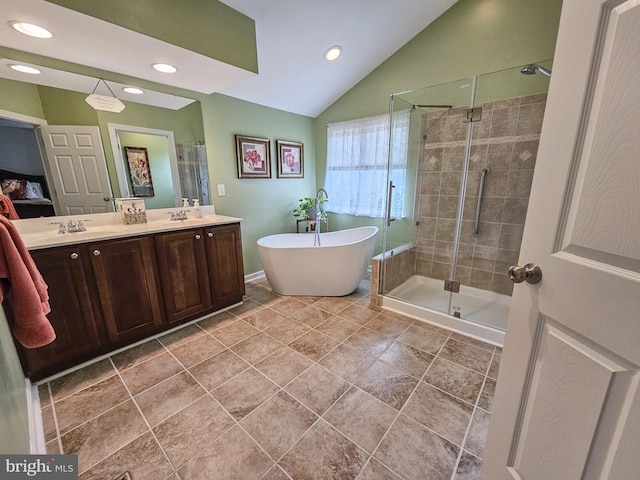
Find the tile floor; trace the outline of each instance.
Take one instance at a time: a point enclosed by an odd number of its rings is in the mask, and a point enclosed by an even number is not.
[[[265,279],[248,284],[245,304],[130,349],[39,386],[47,450],[51,453],[78,453],[81,479],[112,480],[129,470],[132,480],[223,479],[376,479],[463,480],[478,479],[501,349],[415,320],[368,306],[368,278],[352,296],[338,298],[282,297],[273,294]]]

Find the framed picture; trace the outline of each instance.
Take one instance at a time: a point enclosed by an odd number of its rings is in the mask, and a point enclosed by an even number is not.
[[[148,156],[147,149],[142,147],[125,147],[124,148],[127,160],[131,187],[133,196],[138,197],[145,197],[154,196],[154,192]]]
[[[265,138],[261,138],[237,135],[235,135],[236,141],[237,156],[238,178],[271,178],[270,157],[270,140]]]
[[[283,141],[277,140],[278,162],[278,177],[283,178],[304,178],[304,148],[302,143],[296,142]]]

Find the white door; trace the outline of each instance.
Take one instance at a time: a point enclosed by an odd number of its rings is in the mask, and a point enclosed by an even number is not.
[[[49,172],[57,198],[58,215],[73,215],[109,212],[114,211],[114,207],[99,128],[94,126],[52,126],[39,126],[39,134],[43,143]]]
[[[522,283],[515,288],[484,458],[482,479],[564,480],[585,479],[631,480],[640,478],[640,214],[640,0],[565,0],[526,226],[520,257],[521,263],[535,262],[543,270],[540,284]]]

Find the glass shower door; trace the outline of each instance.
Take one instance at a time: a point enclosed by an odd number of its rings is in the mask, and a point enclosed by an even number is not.
[[[458,229],[459,196],[462,182],[461,167],[464,163],[468,140],[468,129],[462,121],[471,104],[473,87],[471,78],[392,96],[392,124],[401,109],[409,109],[409,146],[404,153],[391,149],[390,164],[399,163],[397,156],[404,154],[408,158],[406,175],[415,187],[409,192],[405,192],[402,218],[399,223],[397,218],[387,226],[383,278],[383,293],[387,296],[446,313],[450,311],[450,292],[444,289],[446,279],[450,280],[455,273],[455,240]]]
[[[449,314],[505,331],[513,286],[507,275],[508,265],[517,264],[524,225],[549,81],[549,77],[539,74],[522,74],[522,66],[476,77],[475,91],[476,119],[472,124],[472,136],[470,144],[462,220],[455,262],[455,280],[460,283],[460,292],[453,295]],[[550,68],[550,62],[541,62],[546,68]]]

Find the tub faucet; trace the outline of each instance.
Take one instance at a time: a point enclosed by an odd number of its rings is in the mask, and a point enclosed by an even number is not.
[[[325,200],[328,200],[328,193],[324,188],[320,188],[316,193],[315,202],[316,220],[314,242],[314,246],[320,246],[320,235],[319,237],[320,229],[320,224],[325,214],[324,210],[321,205],[321,193],[324,193]]]

